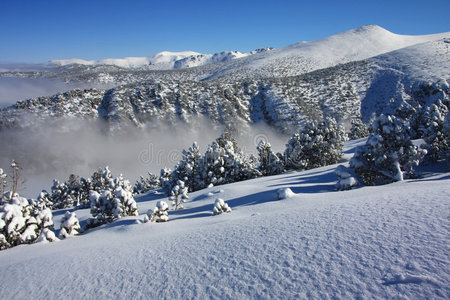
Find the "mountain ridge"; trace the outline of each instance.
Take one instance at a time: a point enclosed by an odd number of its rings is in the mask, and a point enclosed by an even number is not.
[[[56,71],[21,73],[11,73],[11,76],[35,76],[74,82],[108,83],[113,89],[92,92],[74,91],[49,97],[42,97],[21,102],[1,110],[0,128],[20,127],[24,114],[34,115],[36,120],[46,121],[56,117],[97,118],[105,121],[114,128],[120,128],[119,124],[130,123],[138,127],[145,127],[146,122],[168,120],[172,125],[177,119],[189,123],[197,116],[201,115],[220,125],[241,124],[250,125],[259,122],[265,122],[283,132],[290,133],[300,126],[307,119],[320,119],[325,115],[331,115],[341,121],[353,118],[361,118],[368,122],[381,113],[393,113],[404,103],[410,102],[419,86],[433,85],[443,100],[449,97],[448,87],[450,63],[450,33],[422,36],[403,36],[394,34],[378,26],[371,25],[358,28],[314,42],[295,44],[281,49],[263,50],[245,57],[196,67],[171,70],[131,70],[118,67],[101,65],[93,66],[68,65]],[[101,114],[95,111],[99,102],[104,108]],[[373,48],[358,51],[377,40]],[[89,102],[92,97],[96,98],[94,104]],[[334,53],[340,48],[342,53]],[[370,55],[382,52],[376,56]]]
[[[193,51],[175,52],[163,51],[147,57],[110,58],[98,60],[87,60],[75,58],[71,59],[59,59],[50,61],[49,65],[64,66],[73,64],[92,65],[113,65],[125,68],[145,68],[153,70],[165,70],[196,67],[219,62],[225,62],[264,53],[270,49],[269,55],[265,57],[277,61],[295,52],[297,57],[304,57],[309,65],[304,67],[305,71],[311,71],[315,69],[327,67],[340,63],[364,59],[417,44],[434,40],[449,36],[449,32],[425,35],[401,35],[393,33],[377,25],[366,25],[310,42],[300,42],[277,49],[267,48],[261,48],[265,51],[255,51],[244,53],[237,51],[226,51],[214,54],[203,54]],[[249,59],[250,65],[257,64],[253,68],[258,67],[257,62],[260,58],[256,56]],[[343,56],[335,55],[343,49],[347,51]]]

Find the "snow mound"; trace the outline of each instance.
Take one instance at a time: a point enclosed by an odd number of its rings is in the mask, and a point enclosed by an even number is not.
[[[277,191],[278,200],[286,199],[291,198],[295,195],[290,188],[282,188]]]

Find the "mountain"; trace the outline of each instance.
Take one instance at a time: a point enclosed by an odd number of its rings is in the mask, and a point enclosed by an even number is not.
[[[169,221],[165,223],[142,223],[147,210],[154,209],[157,201],[167,199],[163,194],[151,193],[136,198],[140,215],[135,217],[125,217],[74,237],[54,243],[23,245],[0,252],[0,294],[3,299],[27,299],[31,296],[38,299],[86,298],[105,299],[116,298],[145,299],[266,299],[284,298],[289,299],[450,299],[449,253],[450,249],[448,188],[450,175],[449,171],[425,172],[425,178],[409,180],[384,186],[364,187],[340,192],[333,190],[336,179],[334,165],[302,172],[293,172],[205,189],[192,193],[183,210],[169,211]],[[213,202],[220,197],[233,209],[230,213],[212,216]],[[53,211],[55,228],[59,228],[66,210]],[[290,198],[278,200],[277,190],[288,188],[293,191]],[[89,209],[79,209],[75,211],[82,224],[90,216]],[[346,158],[361,141],[346,144]]]
[[[164,121],[173,124],[180,122],[193,125],[198,116],[204,116],[215,124],[238,127],[261,123],[266,123],[285,133],[292,133],[307,119],[320,119],[325,115],[332,115],[342,123],[354,118],[361,118],[367,123],[380,113],[394,113],[402,107],[430,103],[438,98],[448,102],[450,72],[450,33],[419,36],[406,36],[394,34],[378,26],[365,26],[313,42],[304,42],[278,49],[263,49],[250,55],[228,52],[212,55],[195,54],[191,52],[175,53],[165,52],[145,59],[144,63],[153,62],[155,66],[172,65],[178,70],[125,69],[114,65],[95,64],[91,66],[67,65],[52,71],[23,73],[11,72],[3,75],[56,79],[61,79],[67,82],[88,82],[92,84],[107,84],[114,87],[106,90],[100,89],[75,90],[49,97],[41,97],[24,101],[2,109],[0,115],[0,128],[25,127],[32,126],[33,122],[47,122],[51,119],[78,118],[105,121],[112,128],[118,129],[129,124],[139,127],[145,127],[147,123]],[[433,90],[432,96],[426,93],[427,88]]]
[[[49,62],[49,65],[58,66],[76,65],[75,64],[90,66],[103,65],[110,65],[124,68],[135,69],[140,68],[152,70],[165,70],[186,68],[195,67],[218,62],[222,62],[248,56],[257,53],[264,51],[268,51],[271,48],[265,48],[253,51],[249,53],[242,53],[238,51],[226,51],[214,54],[201,54],[193,51],[175,52],[164,51],[147,57],[137,57],[113,58],[98,60],[87,60],[74,58],[72,59],[63,59],[53,60]]]
[[[354,61],[359,61],[410,46],[418,44],[442,39],[450,37],[450,33],[416,36],[397,35],[375,25],[368,25],[312,42],[302,42],[268,52],[261,53],[236,61],[231,61],[217,68],[210,77],[231,77],[235,78],[252,77],[281,77],[301,75],[315,70],[322,69]]]

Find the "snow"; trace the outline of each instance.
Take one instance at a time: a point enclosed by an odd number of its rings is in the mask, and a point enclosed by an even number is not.
[[[124,68],[137,68],[150,65],[159,65],[159,69],[172,68],[175,61],[182,59],[186,57],[201,54],[193,51],[175,52],[164,51],[153,55],[145,57],[136,57],[114,58],[110,58],[99,60],[87,60],[75,58],[67,59],[59,59],[53,60],[49,63],[51,64],[60,66],[64,66],[73,64],[90,65],[113,65]]]
[[[66,66],[74,64],[78,64],[91,66],[98,65],[112,65],[124,68],[130,68],[130,69],[146,67],[152,70],[163,70],[185,68],[199,66],[212,63],[221,62],[229,60],[248,56],[255,53],[243,53],[236,51],[226,51],[214,54],[203,54],[192,51],[175,52],[163,51],[153,55],[145,57],[110,58],[98,60],[86,60],[77,58],[63,59],[57,59],[49,62],[49,66]]]
[[[100,299],[123,298],[178,298],[247,299],[251,298],[322,299],[332,298],[337,299],[448,299],[450,295],[450,233],[450,190],[450,171],[444,166],[433,171],[424,170],[424,178],[373,187],[361,187],[343,192],[334,191],[337,178],[333,171],[338,167],[334,165],[301,172],[291,172],[192,192],[184,210],[169,211],[169,222],[142,222],[148,209],[157,206],[169,208],[161,202],[168,199],[150,192],[137,199],[140,216],[122,218],[112,223],[88,231],[81,235],[55,243],[24,245],[0,252],[0,299],[48,298],[93,298]],[[212,216],[214,201],[218,193],[231,209],[233,213]],[[292,189],[292,197],[278,201],[277,190]],[[346,157],[354,151],[353,146],[364,142],[360,140],[346,144]],[[78,210],[77,215],[82,223],[89,215],[88,210]],[[59,224],[65,210],[54,212],[55,224]],[[56,284],[64,277],[64,284]]]
[[[450,38],[450,32],[426,35],[403,35],[395,34],[377,25],[364,26],[311,42],[302,42],[265,52],[260,53],[235,61],[229,61],[215,71],[213,77],[218,77],[228,75],[241,77],[245,74],[251,74],[263,77],[271,77],[294,76],[354,61],[358,61],[381,55],[404,48],[424,43]],[[427,66],[424,62],[419,60],[421,66]],[[424,46],[423,51],[432,52]]]
[[[446,40],[450,39],[450,32],[426,35],[401,35],[393,33],[377,25],[367,25],[318,40],[309,42],[301,42],[278,49],[263,49],[245,53],[237,51],[226,51],[214,54],[202,54],[194,51],[174,52],[165,51],[146,57],[109,58],[100,60],[86,60],[77,58],[52,60],[46,65],[51,66],[65,66],[73,64],[93,65],[112,65],[124,68],[145,68],[154,70],[182,69],[215,64],[214,69],[208,78],[224,76],[242,76],[249,73],[263,77],[293,76],[354,61],[363,60],[405,48],[429,42]],[[414,65],[428,65],[425,61],[419,59]],[[432,51],[425,46],[418,52],[422,53]],[[418,53],[406,53],[406,56],[416,55]],[[448,47],[448,43],[439,47]],[[394,59],[405,61],[394,57]],[[417,71],[421,71],[420,67]]]
[[[282,188],[277,191],[278,199],[279,200],[290,198],[291,198],[295,195],[290,188]]]

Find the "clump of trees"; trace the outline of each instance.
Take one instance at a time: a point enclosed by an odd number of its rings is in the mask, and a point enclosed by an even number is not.
[[[114,179],[108,167],[106,167],[100,175],[92,181],[94,189],[89,190],[89,195],[92,218],[87,220],[87,228],[98,226],[102,224],[111,222],[124,216],[134,216],[138,215],[137,205],[132,192],[132,187],[129,181],[123,179],[122,174],[115,178]],[[94,176],[101,173],[97,172]]]
[[[362,180],[364,184],[369,185],[383,184],[414,177],[415,173],[414,166],[418,165],[425,155],[427,151],[414,145],[411,140],[411,130],[408,123],[406,123],[394,116],[386,115],[380,115],[374,122],[372,126],[372,133],[368,138],[366,144],[357,148],[353,157],[350,161],[350,165]]]
[[[30,244],[39,241],[53,241],[58,240],[52,230],[53,226],[53,218],[52,211],[48,208],[39,204],[36,200],[23,198],[19,195],[18,191],[21,178],[21,166],[16,161],[12,161],[11,166],[11,175],[10,177],[0,168],[0,187],[1,191],[0,198],[0,250],[2,250],[22,244]]]
[[[284,153],[285,163],[286,168],[300,170],[304,170],[321,167],[339,162],[343,154],[343,147],[345,140],[345,131],[343,126],[338,125],[336,121],[332,118],[327,117],[324,121],[320,122],[314,121],[307,122],[304,127],[301,128],[299,132],[293,135],[289,140]]]

